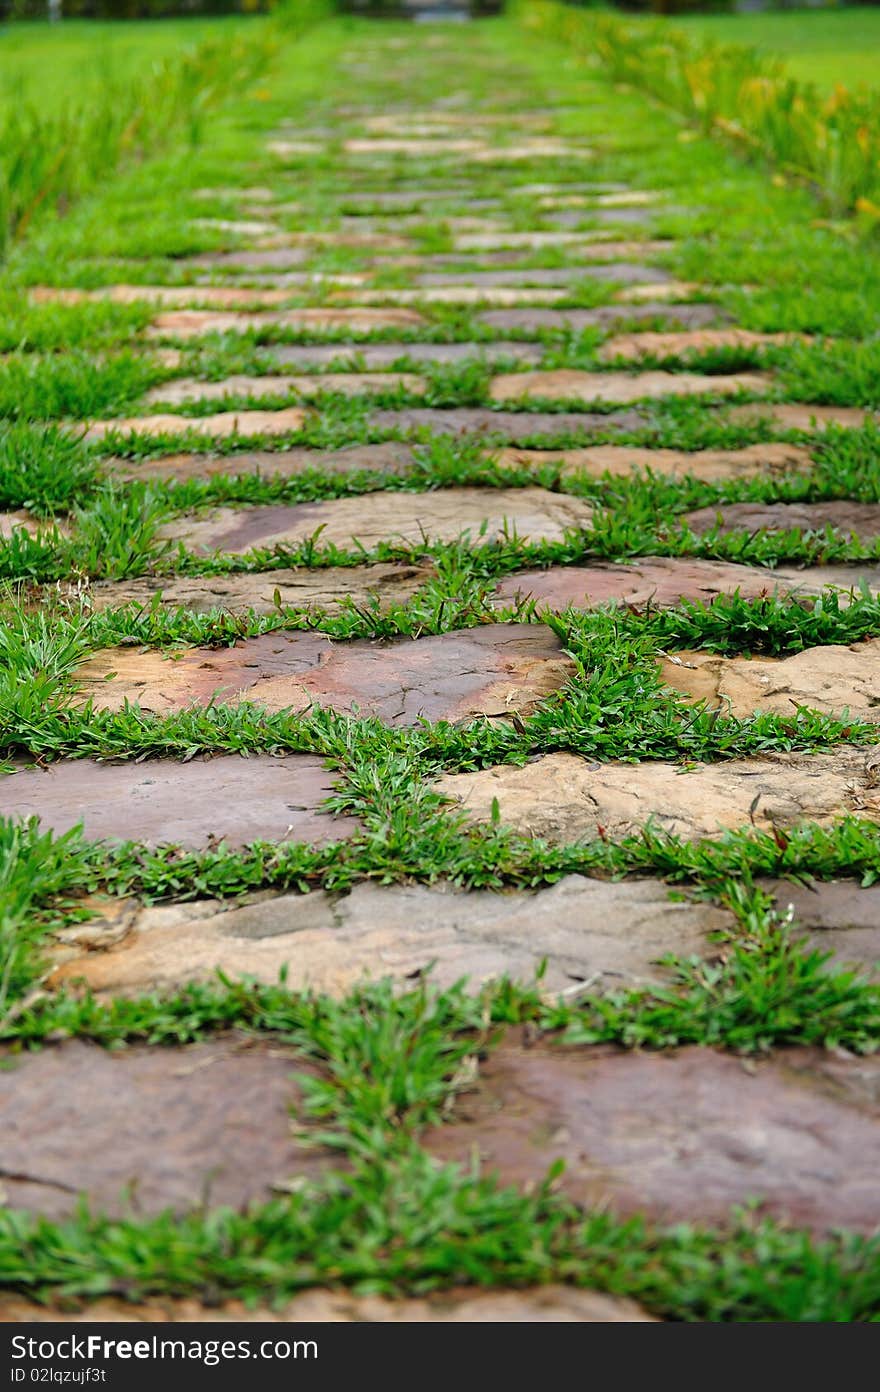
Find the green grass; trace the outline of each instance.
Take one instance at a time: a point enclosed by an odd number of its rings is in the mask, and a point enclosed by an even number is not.
[[[838,84],[850,87],[862,84],[875,89],[880,83],[880,12],[868,5],[846,8],[822,10],[798,9],[780,12],[737,14],[689,14],[675,17],[675,23],[690,32],[710,37],[726,43],[744,43],[770,55],[783,58],[790,73],[799,79],[814,82],[828,92]]]

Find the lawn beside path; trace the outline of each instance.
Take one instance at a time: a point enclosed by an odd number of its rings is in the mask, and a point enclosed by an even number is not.
[[[327,21],[299,37],[158,156],[124,168],[60,217],[39,219],[6,259],[0,281],[0,729],[0,1051],[0,1318],[240,1318],[246,1306],[285,1319],[851,1321],[877,1317],[880,769],[877,686],[880,661],[880,262],[876,248],[827,225],[805,189],[786,188],[548,40],[535,40],[513,16],[460,26]]]

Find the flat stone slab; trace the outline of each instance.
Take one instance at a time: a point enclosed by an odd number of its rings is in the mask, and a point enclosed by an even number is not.
[[[513,532],[533,540],[562,540],[569,529],[590,526],[593,508],[585,500],[539,488],[485,489],[460,487],[423,494],[382,491],[303,504],[211,509],[181,518],[159,530],[162,538],[181,542],[199,554],[244,554],[256,547],[295,546],[314,536],[320,527],[318,546],[350,547],[358,543],[368,548],[383,542],[419,546],[426,540],[452,541],[467,533],[473,545],[486,544]]]
[[[639,361],[645,358],[671,358],[718,351],[752,350],[794,343],[798,336],[784,333],[759,333],[741,329],[698,330],[675,332],[645,332],[615,337],[601,346],[599,357],[605,361],[623,360]]]
[[[719,306],[704,303],[678,304],[647,303],[639,305],[608,305],[590,309],[518,309],[488,310],[475,316],[475,322],[485,327],[505,330],[516,329],[528,332],[565,329],[577,331],[592,327],[612,328],[620,324],[661,319],[688,327],[716,324],[725,319],[725,313]]]
[[[758,1199],[761,1214],[820,1234],[841,1227],[869,1234],[880,1221],[880,1194],[875,1177],[880,1154],[880,1107],[864,1097],[864,1078],[880,1087],[880,1059],[839,1060],[820,1050],[781,1050],[770,1059],[749,1060],[695,1046],[671,1052],[564,1049],[546,1042],[524,1048],[511,1038],[481,1063],[479,1084],[456,1098],[458,1123],[432,1129],[422,1141],[439,1160],[470,1164],[475,1152],[503,1184],[538,1185],[557,1157],[567,1162],[558,1185],[576,1204],[625,1216],[643,1213],[660,1222],[727,1226],[734,1208]]]
[[[310,569],[279,569],[253,573],[236,573],[199,577],[152,577],[121,581],[94,581],[87,593],[91,608],[98,610],[134,603],[150,608],[157,601],[167,608],[181,608],[201,613],[219,610],[229,612],[271,614],[282,608],[318,610],[333,614],[343,611],[345,599],[359,606],[376,606],[385,613],[392,605],[406,603],[433,574],[432,568],[398,563],[382,563],[365,566]]]
[[[0,1298],[0,1321],[5,1323],[26,1322],[221,1323],[225,1321],[271,1323],[366,1322],[554,1322],[648,1322],[654,1319],[631,1300],[573,1287],[546,1285],[523,1289],[482,1289],[468,1287],[437,1292],[418,1298],[388,1298],[376,1295],[357,1296],[347,1291],[315,1288],[303,1291],[282,1307],[246,1306],[241,1301],[226,1301],[208,1306],[191,1299],[157,1299],[142,1305],[118,1299],[102,1298],[77,1311],[33,1304],[20,1297]]]
[[[626,477],[641,469],[669,478],[691,477],[712,482],[755,476],[784,476],[809,469],[813,463],[809,451],[801,446],[775,443],[748,446],[738,450],[707,450],[688,452],[680,450],[608,445],[563,450],[507,448],[500,452],[497,459],[502,465],[540,468],[550,464],[561,464],[561,477],[581,476],[600,477],[607,474]]]
[[[345,154],[408,155],[459,155],[473,152],[482,148],[480,142],[465,138],[426,138],[414,139],[386,137],[382,138],[360,137],[346,140],[342,146]]]
[[[247,975],[271,985],[285,969],[288,989],[344,996],[363,981],[388,977],[404,988],[430,968],[431,986],[444,990],[466,977],[471,991],[505,975],[532,984],[542,961],[547,963],[541,987],[552,994],[589,980],[598,989],[669,981],[658,960],[668,953],[689,956],[714,951],[710,934],[735,931],[731,912],[697,901],[672,900],[663,882],[643,878],[611,883],[570,874],[552,887],[534,892],[462,891],[446,886],[384,886],[361,882],[346,896],[331,896],[323,891],[145,906],[134,900],[107,900],[100,917],[59,934],[53,953],[52,987],[81,982],[98,995],[138,995],[148,991],[174,992],[189,982],[213,980],[218,969],[231,976]]]
[[[731,656],[702,651],[683,651],[670,654],[660,662],[663,683],[694,702],[702,701],[745,720],[763,712],[790,715],[800,705],[839,717],[846,710],[850,719],[880,724],[880,638],[847,645],[826,645],[810,648],[784,658]]]
[[[315,1071],[290,1048],[245,1037],[227,1036],[172,1049],[131,1044],[118,1052],[78,1040],[16,1056],[6,1053],[0,1104],[0,1162],[6,1206],[60,1219],[74,1214],[80,1194],[87,1197],[93,1209],[113,1215],[192,1211],[204,1205],[241,1207],[273,1197],[273,1189],[296,1178],[318,1180],[339,1159],[296,1141],[289,1111],[302,1101],[293,1074]]]
[[[870,421],[877,418],[875,414],[862,408],[785,403],[751,403],[729,408],[728,418],[739,423],[752,424],[767,422],[781,429],[811,431],[830,425],[834,425],[846,428],[860,428]]]
[[[601,403],[625,404],[671,396],[706,395],[727,395],[742,392],[764,392],[767,388],[769,378],[757,373],[706,375],[685,372],[675,373],[660,371],[633,374],[584,372],[572,369],[503,374],[492,379],[489,391],[492,400],[502,402],[534,398],[560,400],[577,400],[586,403]]]
[[[313,374],[304,376],[290,375],[255,375],[237,374],[219,381],[206,381],[194,378],[184,378],[166,382],[150,390],[142,400],[149,405],[163,404],[173,406],[196,402],[242,397],[247,398],[286,396],[297,398],[314,396],[322,392],[333,392],[348,395],[372,394],[402,390],[419,395],[425,393],[426,385],[424,379],[411,373],[387,371],[378,373],[342,372]]]
[[[814,881],[804,884],[786,880],[759,880],[759,887],[771,894],[780,913],[793,912],[792,932],[799,937],[803,936],[810,947],[835,954],[833,964],[859,968],[876,977],[880,969],[880,884],[862,887],[857,880]]]
[[[108,437],[138,435],[153,437],[194,433],[212,439],[228,438],[234,436],[279,436],[300,430],[306,421],[306,411],[300,408],[293,407],[272,411],[250,410],[233,410],[197,417],[190,417],[163,412],[144,416],[95,421],[89,425],[82,438],[89,442],[100,442]]]
[[[351,445],[332,452],[303,447],[274,451],[252,451],[219,455],[204,453],[170,455],[140,459],[110,458],[103,467],[116,478],[130,480],[170,480],[185,481],[223,476],[295,477],[309,470],[318,470],[325,474],[345,474],[371,470],[397,477],[408,472],[413,465],[413,452],[409,446],[396,441],[373,445]]]
[[[540,362],[544,351],[542,345],[510,341],[462,343],[361,342],[308,345],[278,345],[271,348],[272,358],[287,366],[302,368],[320,368],[355,360],[368,370],[390,368],[404,359],[421,364],[455,364],[472,361],[494,362],[507,359],[533,364]]]
[[[200,337],[210,333],[235,333],[272,328],[284,328],[298,331],[343,330],[354,332],[370,332],[377,329],[423,327],[426,322],[423,316],[411,308],[389,306],[385,308],[341,306],[332,308],[304,308],[264,313],[226,312],[218,310],[176,310],[158,315],[146,331],[146,337],[186,339]]]
[[[570,297],[570,290],[555,287],[502,285],[465,285],[458,283],[412,289],[378,289],[356,293],[364,304],[381,304],[404,305],[424,303],[462,305],[483,304],[503,306],[538,304],[553,304]]]
[[[704,535],[717,529],[720,536],[741,530],[752,532],[796,529],[806,532],[824,532],[827,528],[871,542],[880,537],[880,505],[841,500],[816,503],[743,503],[708,507],[684,514],[681,518],[697,535]]]
[[[553,286],[571,286],[584,279],[625,283],[644,283],[653,280],[658,284],[672,278],[667,273],[656,268],[621,261],[605,265],[574,265],[550,268],[510,268],[506,270],[472,270],[467,272],[468,283],[476,287]],[[416,277],[416,284],[428,287],[440,287],[461,285],[462,273],[429,272]]]
[[[320,845],[342,840],[358,829],[357,819],[331,816],[321,806],[334,790],[331,776],[319,758],[294,753],[283,757],[225,755],[186,763],[170,760],[112,764],[80,759],[57,763],[44,770],[24,767],[0,779],[0,813],[7,817],[39,817],[43,826],[61,834],[82,821],[85,836],[91,840],[131,840],[150,845],[178,844],[187,849],[202,850],[221,840],[236,848],[258,840],[303,842]]]
[[[222,269],[234,267],[243,270],[281,270],[302,265],[311,253],[305,245],[291,245],[255,251],[243,249],[212,252],[180,259],[179,265],[184,269]]]
[[[665,303],[677,301],[706,301],[712,298],[712,288],[693,282],[672,281],[659,285],[654,282],[628,285],[616,292],[616,299],[622,303],[635,304],[655,301]]]
[[[522,768],[504,764],[473,773],[446,775],[437,782],[437,790],[455,800],[474,822],[490,821],[496,798],[502,823],[523,834],[565,844],[594,838],[602,831],[613,839],[639,833],[650,819],[657,830],[688,839],[708,837],[751,824],[766,831],[807,821],[826,825],[851,812],[873,821],[880,821],[880,789],[868,763],[872,751],[842,744],[826,754],[787,752],[691,766],[655,761],[632,764],[615,762],[597,763],[564,752],[542,756]]]
[[[23,532],[32,538],[54,532],[64,534],[67,530],[65,524],[56,520],[38,518],[26,510],[0,512],[0,541],[9,541],[18,532]]]
[[[111,648],[99,651],[76,669],[75,677],[83,693],[101,710],[121,710],[128,702],[157,714],[220,702],[252,701],[274,711],[305,711],[315,704],[345,713],[377,717],[394,726],[411,726],[423,719],[465,720],[479,716],[502,717],[529,710],[576,675],[576,664],[564,654],[556,635],[545,625],[497,624],[413,640],[335,642],[320,632],[271,632],[223,649],[191,648],[169,654],[160,651]]]
[[[530,597],[541,607],[559,611],[568,607],[591,608],[608,603],[639,607],[651,604],[662,607],[687,601],[708,604],[718,597],[737,593],[748,599],[779,593],[813,596],[830,587],[844,594],[866,583],[873,592],[880,592],[880,570],[876,567],[845,566],[785,567],[770,569],[692,558],[644,557],[635,562],[597,563],[581,567],[556,567],[510,575],[500,582],[493,593],[497,605],[511,605]]]
[[[427,430],[434,434],[478,434],[503,440],[526,440],[544,435],[553,436],[563,433],[584,432],[594,429],[626,431],[637,428],[645,422],[639,410],[617,412],[612,419],[602,414],[582,412],[552,412],[500,411],[487,408],[444,408],[412,407],[398,410],[380,410],[370,414],[370,423],[378,428],[388,430]]]
[[[92,301],[107,301],[120,304],[133,304],[143,302],[171,306],[202,305],[227,308],[247,305],[255,309],[283,304],[290,296],[290,290],[219,286],[115,285],[92,290],[68,289],[57,289],[53,287],[37,287],[30,292],[30,298],[37,303],[75,304]]]

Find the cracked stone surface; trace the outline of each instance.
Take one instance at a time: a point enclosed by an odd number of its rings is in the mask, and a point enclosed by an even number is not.
[[[773,896],[777,910],[783,914],[793,909],[792,933],[805,939],[811,948],[833,952],[832,966],[854,967],[876,978],[880,972],[880,885],[862,887],[857,880],[814,881],[804,884],[786,880],[759,880],[759,886]]]
[[[765,391],[769,379],[762,374],[748,373],[725,375],[706,375],[657,371],[637,374],[584,372],[573,369],[506,374],[493,378],[490,385],[490,396],[495,402],[535,398],[628,404],[642,400],[682,395],[726,395],[746,391]]]
[[[386,308],[341,306],[333,308],[305,308],[263,313],[227,312],[216,310],[176,310],[158,315],[146,331],[146,338],[162,338],[169,336],[179,339],[195,338],[210,333],[242,332],[277,327],[298,330],[347,330],[355,332],[370,332],[376,329],[422,327],[425,323],[424,317],[412,308],[390,306]]]
[[[189,648],[172,654],[121,648],[102,649],[75,670],[75,680],[97,709],[120,710],[129,702],[158,713],[221,701],[250,700],[272,710],[304,711],[314,704],[365,716],[376,716],[395,726],[410,726],[424,719],[464,720],[480,715],[499,717],[529,710],[576,675],[576,664],[564,654],[556,635],[544,625],[500,624],[412,640],[335,642],[320,632],[274,632],[245,640],[230,649]]]
[[[778,443],[750,445],[739,450],[705,450],[690,452],[679,450],[606,445],[566,450],[505,448],[498,457],[501,464],[541,467],[548,463],[561,462],[561,477],[583,475],[598,477],[606,473],[616,476],[628,476],[638,469],[673,478],[690,476],[705,481],[721,481],[743,477],[774,475],[782,476],[809,469],[812,463],[809,451],[801,446]]]
[[[161,538],[181,541],[199,554],[243,554],[255,547],[294,546],[311,538],[320,527],[319,546],[350,547],[357,542],[368,548],[382,541],[420,545],[424,539],[454,540],[467,531],[476,546],[516,530],[518,535],[536,540],[562,540],[567,529],[590,526],[592,509],[586,501],[540,488],[505,489],[449,488],[426,494],[381,491],[355,496],[300,504],[211,509],[178,520],[161,529]]]
[[[251,451],[220,455],[202,454],[178,454],[139,459],[110,458],[103,467],[115,477],[132,481],[150,479],[185,481],[224,475],[241,476],[292,477],[314,468],[333,475],[372,469],[395,477],[407,473],[413,465],[413,452],[409,446],[394,441],[375,445],[351,445],[331,452],[305,447],[274,451]]]
[[[834,406],[768,403],[750,403],[728,409],[727,418],[739,423],[749,424],[767,421],[781,429],[810,431],[830,424],[848,428],[860,428],[873,417],[872,413],[861,408]]]
[[[475,322],[487,327],[499,329],[516,329],[532,332],[548,329],[568,328],[577,331],[591,327],[613,328],[618,325],[634,322],[655,320],[659,316],[686,327],[696,327],[724,322],[725,312],[718,306],[706,303],[676,304],[644,304],[638,305],[608,305],[590,309],[521,309],[489,310],[475,316]]]
[[[117,1052],[77,1040],[15,1058],[6,1053],[0,1102],[0,1172],[9,1209],[23,1208],[56,1219],[74,1214],[80,1194],[87,1196],[93,1208],[112,1215],[191,1211],[205,1204],[240,1206],[271,1199],[274,1187],[298,1178],[317,1180],[338,1160],[295,1139],[290,1112],[302,1099],[293,1072],[314,1074],[315,1068],[290,1048],[245,1037],[227,1036],[173,1049],[131,1045]]]
[[[143,399],[147,404],[179,405],[198,401],[216,400],[231,397],[290,396],[309,396],[324,392],[340,392],[346,395],[404,390],[416,394],[423,394],[426,388],[424,379],[407,372],[361,373],[336,372],[332,373],[317,373],[309,376],[273,375],[256,376],[240,374],[218,381],[204,381],[193,378],[170,381],[151,389]]]
[[[187,849],[204,849],[222,839],[230,846],[243,846],[257,839],[325,844],[345,839],[359,828],[356,818],[331,816],[321,806],[333,790],[332,777],[319,758],[295,753],[284,757],[226,755],[185,763],[169,760],[113,764],[81,759],[56,763],[45,770],[20,766],[17,772],[0,777],[0,815],[11,817],[39,816],[42,825],[61,833],[82,822],[88,840],[133,840],[150,845],[178,844]]]
[[[714,836],[725,830],[753,825],[765,831],[775,826],[790,827],[807,820],[826,825],[848,812],[880,822],[880,789],[870,750],[842,744],[829,752],[812,755],[794,752],[774,753],[713,764],[696,763],[689,767],[661,761],[632,764],[613,762],[601,764],[561,752],[538,757],[522,768],[504,764],[476,772],[442,776],[435,786],[478,823],[491,820],[493,801],[498,800],[501,822],[523,834],[562,843],[597,837],[601,829],[613,839],[641,831],[650,818],[657,829],[689,840]]]
[[[341,613],[346,599],[361,607],[377,604],[380,612],[385,612],[393,605],[407,602],[434,573],[431,567],[392,563],[378,563],[370,566],[287,569],[197,577],[156,576],[125,581],[95,581],[87,591],[88,601],[96,611],[133,602],[149,608],[158,595],[163,606],[201,612],[216,610],[273,614],[280,607],[305,608],[332,613]]]
[[[706,603],[719,596],[738,592],[747,599],[777,592],[815,596],[828,586],[844,592],[858,589],[863,581],[873,590],[880,591],[880,570],[875,566],[782,567],[770,569],[692,558],[646,557],[634,562],[599,562],[584,567],[557,567],[509,575],[494,589],[495,604],[508,605],[526,597],[536,600],[539,606],[561,611],[569,606],[588,608],[610,603],[641,607],[649,603],[660,606],[677,604],[683,600]]]
[[[152,436],[187,434],[191,432],[213,439],[252,435],[283,435],[301,429],[306,420],[306,412],[300,408],[288,408],[274,411],[246,410],[233,410],[197,417],[189,417],[166,413],[158,413],[141,417],[121,418],[93,422],[85,432],[84,439],[89,442],[98,442],[110,436],[134,434]]]
[[[370,424],[382,429],[428,430],[433,434],[455,434],[472,433],[509,440],[527,440],[535,437],[595,429],[624,431],[637,428],[645,422],[641,410],[621,411],[611,420],[605,415],[576,412],[565,413],[517,411],[498,411],[486,408],[456,408],[448,409],[413,407],[396,410],[381,410],[370,413]]]
[[[475,1151],[504,1184],[538,1185],[555,1158],[567,1161],[558,1185],[575,1203],[625,1216],[642,1212],[659,1221],[728,1225],[732,1207],[758,1198],[761,1213],[819,1233],[840,1227],[871,1233],[880,1222],[880,1191],[875,1181],[880,1152],[880,1059],[839,1059],[817,1049],[781,1050],[770,1060],[749,1060],[695,1046],[672,1052],[626,1052],[603,1048],[564,1049],[544,1042],[524,1048],[512,1034],[481,1066],[477,1086],[455,1099],[457,1122],[429,1131],[423,1143],[439,1160],[469,1164]]]
[[[654,1319],[632,1300],[567,1286],[545,1285],[517,1290],[483,1290],[471,1287],[438,1292],[419,1298],[389,1298],[378,1296],[358,1296],[343,1290],[308,1289],[281,1307],[245,1306],[240,1300],[204,1305],[192,1299],[157,1299],[144,1305],[107,1297],[92,1302],[81,1312],[30,1303],[19,1297],[0,1298],[0,1322],[132,1322],[157,1323],[230,1321],[272,1323],[333,1322],[529,1322],[646,1322]]]
[[[57,935],[51,986],[81,982],[98,995],[136,995],[156,989],[170,992],[187,982],[212,979],[217,969],[234,976],[244,974],[272,984],[285,967],[289,990],[312,990],[343,996],[363,980],[388,976],[404,987],[431,966],[431,985],[443,990],[466,976],[473,991],[490,979],[508,976],[531,984],[542,961],[547,960],[542,986],[554,994],[588,980],[598,988],[663,982],[668,974],[657,962],[664,954],[699,955],[714,951],[710,934],[733,931],[736,922],[727,910],[694,901],[672,900],[663,882],[643,878],[611,883],[570,874],[553,886],[533,892],[459,891],[447,886],[383,886],[362,882],[347,895],[334,897],[322,892],[251,896],[249,901],[204,900],[183,904],[140,906],[136,900],[109,900],[102,916]]]
[[[695,702],[703,701],[743,719],[768,712],[789,716],[798,705],[839,716],[847,709],[850,718],[871,723],[880,723],[880,640],[872,639],[850,645],[825,645],[811,648],[784,658],[732,656],[686,650],[670,654],[660,662],[663,683]]]
[[[683,514],[682,519],[698,536],[714,531],[717,525],[720,536],[741,530],[753,532],[761,530],[778,531],[792,529],[823,532],[829,527],[846,535],[852,534],[869,543],[880,537],[880,505],[841,500],[816,503],[744,503],[712,506]]]
[[[603,344],[598,356],[605,361],[621,360],[636,361],[649,357],[664,358],[721,350],[746,350],[793,343],[795,335],[780,333],[760,333],[734,328],[713,330],[697,330],[681,332],[647,332],[618,336]]]

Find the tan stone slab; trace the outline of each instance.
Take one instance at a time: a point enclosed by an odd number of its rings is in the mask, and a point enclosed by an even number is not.
[[[430,303],[467,305],[476,304],[487,304],[499,306],[515,306],[525,304],[554,304],[571,297],[571,292],[568,288],[528,286],[447,285],[403,289],[379,289],[358,293],[358,299],[367,304],[407,304]]]
[[[608,562],[576,567],[559,566],[511,575],[500,582],[494,591],[496,606],[508,606],[531,598],[540,609],[592,608],[609,603],[635,607],[676,605],[683,601],[707,604],[721,596],[737,593],[748,600],[770,595],[814,596],[829,588],[839,592],[842,603],[846,594],[866,584],[872,593],[880,593],[880,569],[863,565],[761,568],[695,558],[671,557],[644,557],[635,562]]]
[[[423,327],[426,322],[423,316],[411,308],[389,306],[385,308],[340,306],[332,308],[306,308],[284,311],[252,314],[216,311],[171,311],[157,316],[145,334],[149,338],[172,336],[179,339],[199,337],[212,332],[218,333],[241,332],[277,327],[298,330],[348,330],[354,332],[370,332],[377,329]]]
[[[32,538],[53,533],[66,534],[67,529],[64,524],[53,520],[36,518],[26,510],[18,510],[9,512],[0,512],[0,542],[8,542],[17,533],[24,533]]]
[[[372,154],[377,155],[407,155],[411,156],[460,155],[478,151],[482,148],[479,141],[465,138],[421,138],[417,139],[397,138],[376,138],[360,137],[346,140],[343,145],[343,152],[350,155]]]
[[[741,392],[766,392],[770,379],[765,375],[757,373],[706,375],[691,373],[674,373],[659,371],[634,374],[585,372],[572,369],[505,374],[491,379],[490,394],[493,401],[507,401],[534,398],[627,404],[640,400],[685,395],[726,395]]]
[[[412,640],[335,642],[320,631],[267,633],[224,649],[191,648],[169,652],[114,647],[99,651],[75,669],[74,677],[83,700],[92,700],[96,709],[118,711],[133,703],[157,714],[212,704],[251,701],[272,711],[306,711],[313,706],[328,707],[349,715],[374,716],[394,726],[417,725],[422,719],[460,721],[483,716],[496,718],[526,712],[577,675],[575,663],[563,653],[556,635],[544,625],[500,624]]]
[[[375,373],[326,372],[307,375],[255,375],[238,374],[219,381],[205,381],[193,378],[170,381],[150,390],[143,399],[147,405],[165,404],[174,406],[198,401],[221,400],[227,397],[250,397],[273,396],[308,397],[324,392],[337,392],[347,395],[371,394],[403,390],[420,396],[427,389],[424,379],[411,373],[388,371]]]
[[[880,638],[849,645],[825,645],[807,649],[785,658],[726,656],[717,653],[682,651],[670,654],[660,662],[663,683],[693,701],[706,701],[713,707],[722,709],[743,720],[765,712],[790,716],[795,709],[802,706],[840,717],[846,711],[850,719],[880,723]]]
[[[649,470],[655,474],[670,478],[689,477],[712,482],[755,476],[782,476],[806,470],[812,466],[811,454],[804,447],[770,443],[749,446],[738,450],[705,450],[690,452],[672,449],[660,449],[607,445],[565,450],[505,448],[497,457],[501,465],[540,468],[550,464],[560,463],[562,477],[579,476],[599,477],[607,473],[613,476],[629,476],[636,470]]]
[[[711,288],[694,282],[672,281],[660,285],[653,283],[638,285],[629,285],[616,291],[615,298],[618,302],[636,304],[648,301],[669,301],[707,299],[711,298]]]
[[[467,156],[469,161],[480,163],[504,163],[525,161],[535,159],[549,159],[558,158],[588,160],[595,158],[595,152],[591,148],[574,146],[562,140],[556,139],[533,139],[502,146],[498,145],[475,151]]]
[[[320,759],[296,753],[282,757],[224,755],[182,763],[172,760],[112,764],[88,760],[62,761],[45,769],[21,767],[0,777],[0,814],[7,817],[39,817],[43,825],[61,834],[81,822],[89,840],[132,840],[150,845],[176,844],[201,851],[222,839],[232,846],[242,846],[256,840],[299,841],[322,845],[347,838],[360,828],[357,819],[336,817],[323,810],[323,802],[334,792],[332,777]]]
[[[806,532],[824,532],[827,527],[846,535],[855,535],[868,543],[880,538],[880,504],[860,503],[846,500],[816,503],[747,503],[720,505],[699,509],[682,515],[681,520],[700,536],[718,529],[720,536],[744,529],[751,532],[797,529]]]
[[[586,501],[540,488],[508,489],[448,488],[425,494],[380,491],[357,496],[292,505],[270,505],[246,508],[220,508],[180,519],[161,529],[161,537],[182,542],[198,553],[243,554],[255,547],[294,546],[314,536],[320,530],[317,544],[350,547],[357,543],[369,548],[383,541],[419,546],[425,540],[453,541],[467,533],[474,545],[486,544],[511,533],[534,540],[562,540],[569,529],[590,526],[593,508]]]
[[[759,333],[736,328],[730,329],[699,330],[680,332],[646,332],[617,336],[602,345],[598,355],[604,362],[619,359],[635,361],[650,357],[661,358],[677,357],[721,350],[744,350],[759,349],[770,346],[790,344],[796,341],[796,336],[778,333]]]
[[[811,431],[830,425],[856,429],[876,418],[875,414],[862,408],[788,403],[751,403],[729,408],[728,419],[746,424],[751,424],[766,421],[781,429]]]
[[[384,886],[362,882],[344,897],[318,892],[143,906],[132,900],[109,900],[102,916],[57,935],[50,986],[82,982],[98,996],[176,991],[189,982],[214,980],[217,970],[231,976],[246,975],[271,985],[285,970],[288,989],[344,996],[363,981],[388,977],[404,988],[430,968],[431,986],[443,990],[465,977],[474,992],[487,981],[507,976],[532,984],[543,961],[547,964],[541,988],[553,994],[589,980],[598,988],[663,983],[669,975],[657,962],[668,953],[689,956],[714,952],[710,934],[736,930],[731,912],[698,901],[673,900],[663,882],[643,878],[611,883],[570,874],[551,887],[534,892],[462,891],[446,886]]]
[[[157,1048],[132,1043],[117,1052],[78,1040],[13,1057],[6,1053],[0,1104],[0,1156],[6,1208],[28,1210],[56,1219],[74,1215],[80,1195],[88,1196],[93,1209],[111,1214],[186,1212],[208,1205],[240,1207],[272,1198],[274,1187],[298,1177],[316,1182],[338,1159],[297,1139],[290,1120],[293,1109],[305,1120],[301,1091],[293,1074],[315,1071],[293,1048],[244,1036],[226,1036],[183,1047]]]
[[[467,231],[463,229],[453,237],[454,249],[460,251],[492,251],[500,247],[519,247],[531,250],[540,250],[557,247],[568,247],[574,244],[585,244],[591,240],[590,232],[579,231],[523,231],[507,229],[497,224],[484,230]]]
[[[282,159],[298,158],[303,156],[314,157],[326,154],[328,146],[326,142],[284,139],[268,141],[266,147],[268,151]]]
[[[600,194],[596,199],[597,206],[604,208],[619,208],[652,206],[663,201],[664,195],[658,191],[636,190],[626,190]]]
[[[723,321],[727,314],[716,305],[707,303],[679,303],[672,305],[651,302],[637,306],[605,305],[590,309],[566,308],[497,309],[484,311],[475,316],[475,321],[485,327],[508,330],[515,329],[532,333],[546,329],[564,329],[578,331],[588,328],[611,329],[623,323],[640,322],[662,318],[685,327],[698,327]]]
[[[193,190],[190,196],[205,201],[246,199],[252,202],[261,202],[270,203],[275,199],[275,193],[271,188],[264,186],[238,187],[231,186],[223,187],[209,187]]]
[[[542,1286],[515,1290],[466,1288],[452,1289],[417,1298],[388,1298],[376,1295],[355,1295],[343,1290],[310,1289],[301,1293],[282,1307],[246,1306],[238,1300],[206,1305],[192,1299],[157,1299],[147,1304],[133,1304],[120,1299],[102,1298],[80,1310],[33,1304],[20,1297],[0,1298],[0,1322],[27,1322],[221,1323],[225,1321],[265,1323],[380,1322],[491,1322],[495,1323],[582,1322],[645,1322],[654,1319],[631,1300],[558,1284]]]
[[[613,838],[639,833],[650,819],[657,830],[689,839],[715,836],[726,830],[753,825],[762,830],[792,826],[805,821],[827,825],[849,812],[880,822],[880,790],[870,766],[872,750],[843,745],[826,754],[779,753],[688,767],[659,761],[637,764],[597,763],[564,753],[545,755],[522,768],[504,764],[478,772],[443,776],[435,787],[460,805],[474,822],[489,822],[497,798],[502,823],[523,834],[563,843],[595,838],[601,831]]]
[[[431,1129],[422,1142],[441,1162],[457,1161],[470,1168],[475,1155],[505,1184],[533,1187],[541,1182],[554,1159],[566,1162],[558,1186],[575,1204],[624,1217],[639,1213],[660,1222],[727,1227],[733,1209],[757,1202],[756,1222],[762,1216],[822,1234],[842,1228],[872,1234],[880,1222],[880,1189],[875,1180],[880,1151],[880,1060],[834,1057],[819,1049],[780,1050],[770,1059],[749,1060],[699,1047],[668,1051],[560,1048],[557,1043],[522,1044],[512,1035],[481,1064],[477,1085],[456,1097],[453,1122]]]
[[[195,577],[154,577],[93,583],[86,593],[87,602],[97,611],[134,602],[149,608],[154,602],[170,608],[181,607],[194,612],[226,611],[271,614],[281,608],[310,609],[335,614],[347,607],[345,600],[385,612],[393,605],[407,602],[433,574],[432,568],[395,563],[383,563],[367,566],[320,568],[316,570],[277,569],[261,572]]]
[[[306,412],[298,407],[273,411],[245,410],[224,412],[198,417],[189,417],[165,413],[159,413],[141,417],[111,419],[90,424],[83,437],[87,442],[98,442],[110,436],[140,435],[155,436],[187,434],[191,432],[211,438],[227,438],[231,436],[266,435],[284,435],[301,429],[306,419]]]
[[[291,290],[219,286],[114,285],[94,290],[58,289],[51,287],[39,287],[30,292],[30,298],[39,303],[74,304],[93,301],[108,301],[120,304],[131,304],[143,302],[174,306],[199,305],[222,307],[249,306],[255,308],[277,306],[291,298]]]
[[[270,236],[278,231],[277,224],[261,219],[233,219],[211,218],[196,218],[190,225],[201,230],[245,237],[257,237]]]
[[[105,462],[105,469],[116,478],[137,481],[158,479],[185,481],[223,476],[294,477],[308,470],[318,470],[325,474],[343,474],[371,470],[394,476],[408,473],[413,464],[413,448],[400,442],[391,441],[380,444],[347,446],[333,452],[304,447],[273,451],[252,451],[230,454],[186,453],[134,460],[113,457]]]

